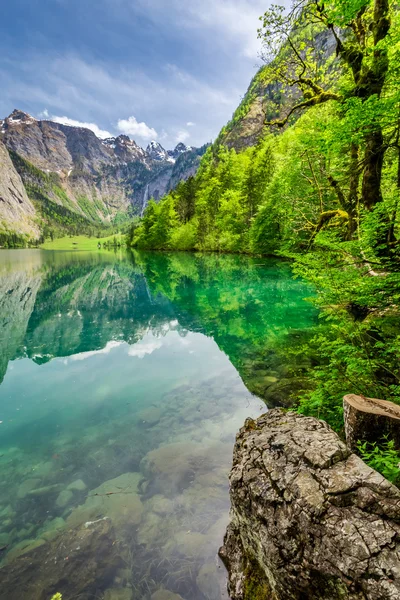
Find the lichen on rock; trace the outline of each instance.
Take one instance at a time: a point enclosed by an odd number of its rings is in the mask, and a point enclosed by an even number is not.
[[[233,600],[254,600],[260,598],[271,600],[331,600],[335,599],[368,600],[393,600],[400,597],[400,491],[353,454],[325,422],[275,408],[255,421],[247,422],[237,436],[234,452],[234,461],[230,477],[232,510],[231,519],[220,554],[229,571],[229,591]]]

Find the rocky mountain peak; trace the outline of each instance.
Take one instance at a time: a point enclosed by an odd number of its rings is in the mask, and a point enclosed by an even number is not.
[[[38,122],[34,117],[29,114],[24,112],[17,109],[14,109],[10,115],[0,122],[3,133],[8,127],[12,127],[21,124],[27,125]]]
[[[191,146],[188,146],[183,143],[184,142],[179,142],[181,143],[178,143],[173,152],[176,154],[179,154],[190,151],[192,149]]]
[[[173,149],[175,150],[168,150],[168,155],[175,161],[180,155],[190,151],[191,151],[193,147],[187,146],[182,142],[181,142],[177,144],[177,146]]]
[[[171,163],[171,158],[168,153],[159,142],[151,141],[146,148],[146,152],[152,160],[161,161],[170,161]]]

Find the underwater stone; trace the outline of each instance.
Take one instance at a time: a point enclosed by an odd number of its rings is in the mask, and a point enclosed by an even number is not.
[[[138,543],[143,545],[150,546],[155,545],[159,546],[164,536],[165,526],[168,531],[168,520],[153,512],[147,512],[144,518],[138,529],[137,538]]]
[[[151,599],[152,600],[183,600],[183,598],[179,595],[167,590],[159,590],[152,594]]]
[[[220,595],[219,581],[215,564],[211,563],[206,563],[208,564],[203,565],[200,570],[196,579],[197,586],[204,596],[206,598],[209,600],[220,600],[221,596]]]
[[[151,510],[155,513],[159,515],[167,515],[172,513],[174,509],[174,505],[173,501],[165,497],[160,494],[157,494],[148,500],[147,504],[149,505]]]
[[[131,589],[127,588],[108,588],[104,593],[104,600],[132,600],[133,594]]]
[[[121,535],[123,535],[127,525],[138,525],[142,518],[143,510],[143,506],[138,494],[138,488],[143,476],[140,473],[135,472],[131,473],[126,473],[116,478],[106,481],[98,487],[89,492],[84,504],[74,509],[67,519],[68,526],[75,526],[90,521],[94,521],[103,517],[107,517],[111,519],[113,524]]]
[[[0,520],[5,519],[13,518],[15,515],[16,514],[11,505],[7,505],[0,513]]]
[[[43,528],[40,533],[40,537],[48,541],[52,539],[57,536],[60,530],[64,528],[66,524],[63,518],[58,517],[50,521],[46,522]]]
[[[56,506],[60,508],[64,508],[65,507],[69,504],[73,497],[73,492],[67,489],[61,492],[57,498],[56,502]]]
[[[87,485],[80,479],[74,481],[67,486],[67,490],[76,491],[83,491],[87,489]]]
[[[154,425],[159,422],[164,412],[164,409],[157,407],[151,407],[144,410],[139,413],[138,417],[142,423],[149,426]]]
[[[47,462],[37,464],[32,470],[36,476],[41,477],[47,477],[54,469],[55,468],[54,461],[45,461]]]
[[[6,557],[6,562],[8,563],[20,556],[24,555],[33,550],[35,550],[46,543],[45,540],[38,538],[40,539],[26,539],[13,546],[13,547],[8,553]]]
[[[107,587],[117,571],[122,565],[114,532],[110,520],[102,520],[89,527],[81,527],[71,530],[66,530],[50,542],[44,543],[33,551],[26,550],[24,555],[10,561],[9,554],[7,564],[0,569],[1,597],[7,600],[49,600],[53,595],[55,590],[59,590],[65,599],[80,598],[95,598],[99,590]]]
[[[173,554],[177,553],[183,557],[196,557],[201,555],[208,540],[207,536],[198,532],[186,531],[182,531],[175,534],[170,542],[166,546]]]
[[[10,535],[9,533],[0,533],[0,546],[4,546],[8,544],[9,543]]]
[[[22,499],[26,497],[30,491],[37,487],[40,483],[41,479],[35,479],[31,478],[33,479],[28,479],[22,482],[18,488],[17,493],[17,497],[18,499]]]
[[[50,485],[30,490],[27,495],[30,496],[40,496],[54,494],[58,493],[63,490],[63,484],[52,484],[54,485]]]

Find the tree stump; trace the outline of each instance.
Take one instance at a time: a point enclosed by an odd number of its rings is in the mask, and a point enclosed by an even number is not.
[[[343,397],[344,416],[346,440],[348,447],[353,451],[357,451],[357,441],[379,442],[386,435],[395,442],[396,448],[400,450],[400,406],[388,401],[351,394],[349,394]]]

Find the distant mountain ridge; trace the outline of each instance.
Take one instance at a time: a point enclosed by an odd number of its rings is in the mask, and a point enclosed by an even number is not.
[[[195,174],[205,149],[192,148],[179,143],[174,150],[165,150],[159,142],[151,142],[145,150],[127,135],[101,139],[87,128],[66,125],[49,120],[40,120],[20,110],[14,110],[9,116],[0,121],[0,141],[9,151],[15,168],[25,187],[28,196],[34,205],[34,215],[31,210],[25,220],[28,224],[24,230],[31,233],[52,225],[50,216],[54,211],[58,214],[57,223],[62,226],[63,214],[74,221],[75,215],[92,223],[110,223],[127,219],[135,214],[140,215],[150,196],[159,199],[181,181]],[[10,210],[5,211],[5,205],[15,201],[11,193],[3,190],[4,202],[0,202],[0,231],[22,231],[15,219],[10,220]],[[0,162],[0,180],[5,178],[4,165]]]

